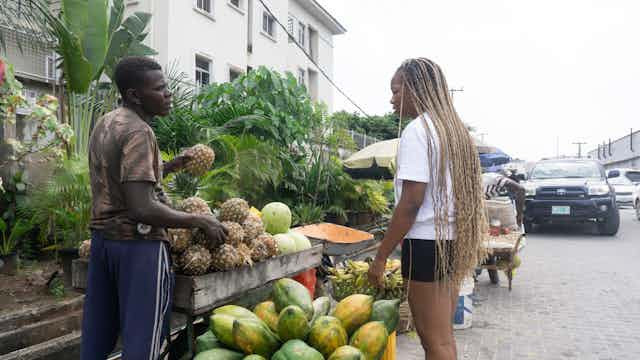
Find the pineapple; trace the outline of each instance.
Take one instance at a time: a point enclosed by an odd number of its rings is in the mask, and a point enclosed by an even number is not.
[[[269,250],[264,242],[261,241],[256,238],[252,242],[250,246],[251,252],[251,257],[254,262],[258,262],[266,259],[269,258]]]
[[[228,244],[224,244],[221,246],[212,253],[212,268],[218,271],[225,271],[230,270],[239,266],[243,263],[243,259],[239,252],[236,248]]]
[[[237,249],[242,261],[242,265],[254,266],[253,265],[253,263],[251,255],[252,255],[252,251],[246,244],[242,243],[238,245]]]
[[[168,234],[169,240],[171,247],[171,251],[177,253],[181,253],[185,251],[191,244],[193,236],[193,229],[187,229],[179,228],[177,229],[168,229]]]
[[[264,233],[265,229],[263,222],[260,218],[252,214],[250,214],[242,225],[244,230],[244,237],[243,242],[248,245],[255,239],[260,235]]]
[[[209,250],[199,245],[191,245],[179,258],[180,267],[185,275],[201,275],[206,273],[210,267],[212,262],[212,257]]]
[[[84,240],[79,247],[78,251],[80,257],[85,259],[89,259],[90,255],[91,244],[91,240]]]
[[[226,221],[221,224],[226,228],[228,233],[225,242],[226,243],[236,247],[243,241],[245,234],[243,228],[240,224],[233,222]]]
[[[197,144],[189,149],[192,154],[192,160],[186,163],[184,169],[189,173],[194,176],[198,177],[203,175],[210,169],[213,164],[215,158],[215,154],[213,150],[206,145],[202,144]]]
[[[249,215],[249,207],[248,203],[244,200],[239,198],[233,198],[224,202],[220,207],[219,220],[223,222],[227,221],[230,222],[234,222],[242,225]]]
[[[262,244],[261,250],[255,250],[258,252],[265,258],[269,258],[274,257],[278,255],[278,249],[277,244],[274,238],[270,235],[265,233],[259,236],[253,241],[252,245],[252,249],[256,247],[258,244]]]
[[[191,197],[184,200],[181,204],[181,210],[188,213],[192,214],[207,215],[213,215],[213,214],[207,203],[203,199],[196,197]]]

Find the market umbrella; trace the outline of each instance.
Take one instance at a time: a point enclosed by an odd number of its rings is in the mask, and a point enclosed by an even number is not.
[[[342,163],[346,172],[356,179],[393,179],[393,175],[395,166],[395,159],[399,142],[398,138],[374,143],[355,153]]]

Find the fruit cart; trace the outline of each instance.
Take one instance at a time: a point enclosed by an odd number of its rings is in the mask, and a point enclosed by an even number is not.
[[[198,276],[176,275],[173,299],[173,311],[186,316],[186,329],[188,341],[188,354],[194,354],[194,346],[195,336],[193,324],[197,317],[204,316],[205,321],[208,321],[207,314],[216,307],[236,301],[246,296],[249,291],[263,287],[278,279],[294,276],[309,269],[320,266],[323,252],[323,247],[320,243],[306,250],[286,255],[282,255],[256,263],[252,266],[246,266],[224,272],[216,272]],[[81,259],[73,261],[73,287],[82,291],[87,287],[88,261]]]
[[[526,237],[524,233],[518,232],[512,232],[512,233],[493,236],[489,236],[484,245],[487,252],[487,259],[479,268],[488,270],[493,283],[498,283],[497,275],[500,270],[504,271],[508,279],[508,283],[509,291],[511,291],[514,272],[519,265],[519,258],[518,254],[526,245]]]

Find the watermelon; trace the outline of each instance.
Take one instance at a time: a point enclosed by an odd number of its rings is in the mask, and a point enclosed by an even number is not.
[[[347,333],[339,319],[328,316],[320,316],[315,322],[309,334],[308,343],[317,350],[321,352],[323,356],[328,357],[339,347],[347,345],[348,341]]]
[[[300,340],[290,340],[282,346],[282,348],[274,354],[271,360],[324,360],[323,355],[315,349],[309,346],[304,342]]]
[[[208,331],[201,335],[196,338],[196,354],[204,351],[223,347],[218,339],[215,336],[211,330]]]
[[[309,249],[313,246],[312,245],[309,239],[304,235],[293,230],[286,233],[294,240],[297,252]]]
[[[263,224],[265,225],[265,231],[273,235],[280,234],[288,232],[292,221],[292,215],[288,206],[279,202],[274,202],[266,205],[261,211]]]
[[[274,236],[274,240],[275,240],[277,245],[279,254],[281,255],[294,253],[297,251],[295,242],[293,238],[287,234],[278,234]]]
[[[244,354],[236,352],[231,350],[219,348],[220,349],[214,349],[205,351],[200,353],[195,356],[194,360],[241,360],[244,358]]]
[[[291,279],[284,278],[275,282],[273,286],[273,298],[276,306],[276,310],[281,312],[285,307],[292,305],[296,305],[306,313],[308,321],[312,319],[314,311],[311,296],[308,290],[301,284]]]
[[[282,341],[286,341],[296,339],[305,340],[310,330],[307,317],[304,311],[297,306],[291,305],[283,309],[279,315],[278,326],[278,335]]]
[[[398,299],[394,300],[381,300],[374,302],[372,310],[371,321],[380,321],[384,322],[386,327],[389,334],[393,333],[396,329],[397,325],[399,321],[400,315],[399,311],[401,300]]]

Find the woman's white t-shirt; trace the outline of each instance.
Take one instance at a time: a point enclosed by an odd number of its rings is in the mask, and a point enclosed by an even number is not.
[[[451,178],[448,168],[445,179],[441,179],[436,170],[432,185],[430,164],[428,150],[428,140],[426,130],[422,123],[422,117],[418,117],[409,123],[403,131],[399,142],[397,158],[397,170],[395,180],[395,196],[397,205],[401,197],[403,182],[408,181],[427,183],[427,186],[424,199],[414,224],[405,237],[411,239],[435,240],[436,236],[434,220],[434,204],[432,192],[440,181],[446,181],[449,199],[449,224],[450,233],[447,238],[451,240],[455,239],[455,214]],[[435,158],[435,166],[439,166],[439,144],[438,137],[427,114],[423,114],[427,125],[431,131],[433,147],[432,154]]]

